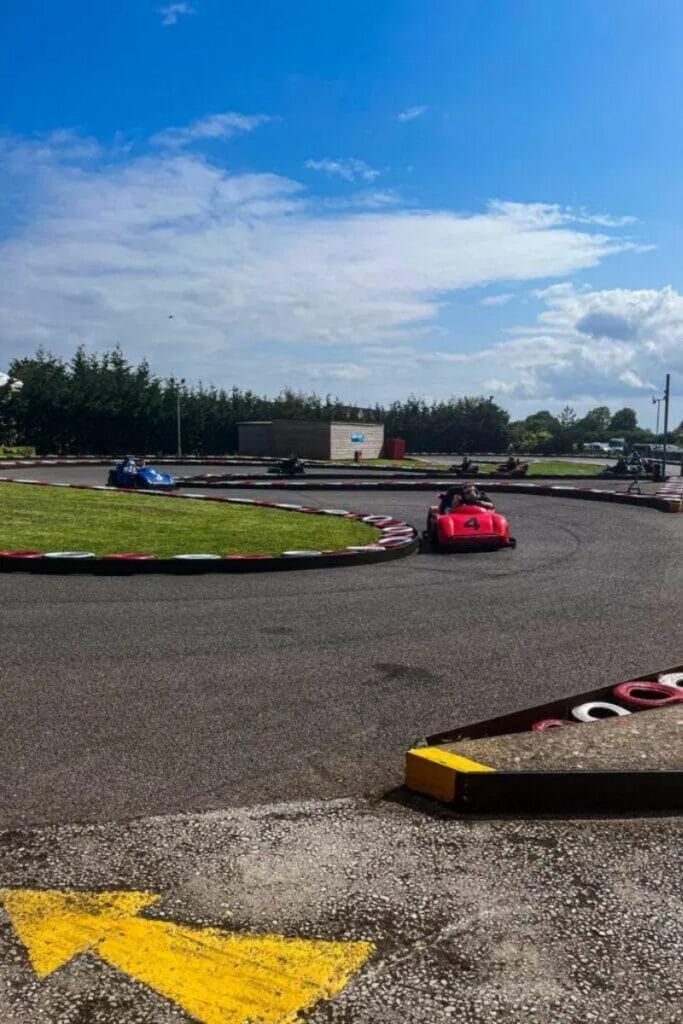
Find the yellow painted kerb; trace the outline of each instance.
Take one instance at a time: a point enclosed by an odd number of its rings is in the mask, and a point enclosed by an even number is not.
[[[473,773],[490,773],[495,772],[494,768],[453,753],[442,748],[434,746],[410,749],[406,757],[406,788],[444,802],[452,801],[455,797],[458,774]]]

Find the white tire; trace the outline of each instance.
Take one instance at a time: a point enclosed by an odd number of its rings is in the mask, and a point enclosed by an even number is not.
[[[675,672],[673,673],[663,673],[658,676],[657,681],[662,685],[670,687],[678,691],[683,691],[683,672]]]
[[[187,554],[179,554],[171,557],[174,560],[184,560],[188,561],[203,560],[220,560],[221,556],[216,554],[202,553],[189,553]]]
[[[591,701],[577,706],[572,709],[572,716],[580,722],[593,722],[605,719],[611,717],[631,715],[631,712],[621,706],[611,703],[599,701]]]
[[[57,552],[46,552],[44,555],[45,558],[60,559],[93,559],[97,557],[94,553],[82,551],[59,551]]]

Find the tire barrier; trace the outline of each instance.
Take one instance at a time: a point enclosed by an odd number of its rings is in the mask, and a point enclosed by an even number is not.
[[[603,488],[579,487],[571,485],[544,483],[512,482],[497,480],[487,480],[486,491],[492,493],[510,493],[546,497],[572,498],[582,500],[608,502],[650,508],[665,512],[683,512],[683,489],[679,492],[670,491],[651,494],[635,494]],[[435,478],[358,480],[350,478],[334,480],[327,478],[323,480],[300,479],[294,480],[276,480],[253,477],[244,477],[226,484],[214,482],[185,484],[183,486],[214,488],[228,487],[232,490],[263,490],[274,489],[282,491],[293,490],[297,492],[306,491],[382,491],[403,492],[438,491],[444,488],[444,480]]]
[[[621,683],[613,689],[614,697],[632,710],[648,709],[666,706],[671,704],[683,702],[683,690],[676,692],[675,688],[652,682],[633,682]]]
[[[394,476],[398,482],[412,477],[422,478],[458,480],[473,479],[506,483],[510,480],[497,473],[480,472],[471,477],[432,467],[369,466],[365,467],[355,463],[327,462],[320,460],[307,460],[307,465],[315,469],[334,470],[345,470],[347,480],[362,479],[375,474],[379,479],[390,480]],[[138,455],[138,459],[161,466],[209,466],[222,467],[269,466],[280,460],[274,457],[242,457],[219,456],[189,457],[156,457],[152,455]],[[16,468],[95,467],[113,467],[120,459],[114,457],[95,456],[87,457],[0,459],[0,471]],[[222,487],[221,478],[214,476],[212,481],[205,474],[198,478],[183,478],[183,486],[204,487]],[[663,498],[683,500],[680,482],[673,479],[668,485],[664,484],[656,493]],[[585,474],[563,473],[533,474],[536,480],[586,480]],[[261,476],[249,478],[277,484],[277,478]],[[329,476],[309,473],[308,479],[329,480]],[[633,479],[631,475],[612,478],[624,481]],[[638,479],[651,480],[651,475],[644,474]],[[285,482],[289,478],[280,478],[280,482]]]
[[[662,685],[673,688],[683,693],[683,672],[675,672],[671,673],[662,673],[657,678],[657,682]]]
[[[683,665],[677,665],[658,673],[649,673],[624,683],[607,685],[421,738],[406,753],[405,783],[408,789],[451,806],[459,813],[548,814],[683,812],[683,773],[680,762],[680,714],[677,707],[683,700]],[[530,741],[531,734],[545,732],[612,719],[612,724],[602,730],[573,730],[570,737]]]
[[[578,721],[583,723],[599,721],[606,718],[618,716],[626,716],[632,713],[628,710],[613,703],[602,701],[590,701],[572,708],[572,714]]]
[[[271,571],[370,564],[388,561],[414,553],[418,548],[418,532],[408,523],[390,516],[369,515],[337,509],[319,509],[308,506],[240,498],[182,494],[148,490],[143,491],[108,488],[103,485],[61,484],[0,477],[0,483],[11,483],[29,486],[57,486],[99,491],[134,494],[142,500],[151,499],[202,501],[222,503],[228,505],[265,507],[300,514],[334,516],[365,524],[379,530],[379,537],[368,544],[328,550],[291,549],[279,555],[271,555],[258,552],[222,555],[213,553],[181,553],[163,558],[147,553],[110,552],[101,556],[85,551],[66,551],[0,550],[0,571],[65,572],[86,572],[103,574],[217,572]]]

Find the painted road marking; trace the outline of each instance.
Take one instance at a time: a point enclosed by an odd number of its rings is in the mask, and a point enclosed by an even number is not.
[[[81,953],[96,953],[102,960],[164,996],[204,1024],[238,1024],[258,1020],[260,1024],[288,1024],[295,1021],[298,1012],[339,994],[375,949],[372,943],[293,939],[277,935],[233,933],[213,928],[198,928],[138,916],[140,912],[158,902],[160,895],[133,891],[90,892],[8,889],[0,891],[0,898],[12,921],[13,927],[26,948],[36,974],[42,979]]]

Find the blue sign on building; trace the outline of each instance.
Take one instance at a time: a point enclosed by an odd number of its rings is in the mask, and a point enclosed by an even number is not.
[[[365,434],[351,434],[351,441],[354,443],[362,443],[365,439]]]

